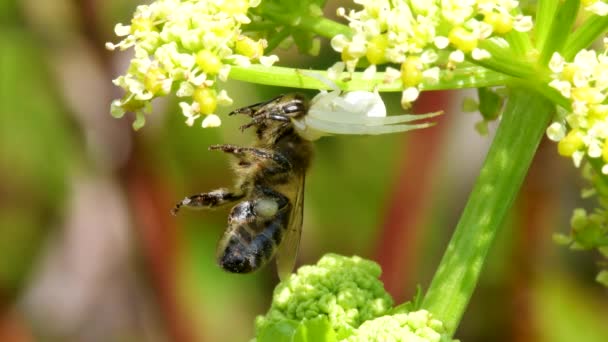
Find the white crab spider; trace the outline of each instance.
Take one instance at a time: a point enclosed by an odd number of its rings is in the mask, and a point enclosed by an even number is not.
[[[342,93],[333,82],[329,84],[334,90],[330,92],[322,91],[312,99],[307,115],[297,120],[293,120],[295,128],[299,135],[308,140],[316,140],[323,136],[334,134],[353,134],[372,135],[401,132],[429,127],[435,124],[431,122],[415,124],[402,124],[404,123],[434,117],[443,113],[437,112],[419,115],[407,115],[387,116],[385,105],[377,91],[355,91]],[[327,79],[319,79],[327,84]],[[317,78],[319,75],[308,75]]]

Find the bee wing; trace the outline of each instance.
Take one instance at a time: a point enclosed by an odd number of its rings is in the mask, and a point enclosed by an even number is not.
[[[303,217],[304,188],[305,178],[303,172],[298,181],[298,187],[292,209],[286,233],[280,245],[276,255],[277,269],[279,277],[282,281],[287,279],[292,272],[295,265],[297,255],[301,236]]]
[[[280,96],[263,102],[261,102],[248,106],[237,109],[228,114],[230,115],[243,114],[251,116],[257,112],[263,107],[275,101],[282,96]]]

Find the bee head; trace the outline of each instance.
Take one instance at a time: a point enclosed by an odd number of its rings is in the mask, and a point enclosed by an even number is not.
[[[277,115],[282,115],[290,119],[299,119],[307,114],[310,104],[310,102],[306,96],[300,93],[292,93],[290,94],[283,95],[275,99],[276,103]]]
[[[291,130],[293,122],[299,120],[307,114],[310,104],[309,100],[303,94],[297,93],[292,93],[279,96],[269,101],[256,104],[233,111],[230,115],[241,114],[249,116],[252,120],[248,123],[240,127],[242,131],[253,126],[257,128],[256,132],[259,139],[271,143]]]

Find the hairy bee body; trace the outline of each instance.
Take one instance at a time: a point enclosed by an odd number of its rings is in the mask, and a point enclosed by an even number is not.
[[[188,197],[176,205],[173,211],[174,215],[182,206],[193,208],[211,208],[242,200],[232,208],[228,218],[228,227],[219,242],[217,252],[218,264],[227,271],[238,273],[248,273],[260,268],[276,255],[279,273],[282,278],[290,273],[295,262],[302,224],[303,194],[305,174],[312,156],[312,146],[310,142],[302,138],[295,132],[292,121],[306,115],[308,108],[308,101],[301,94],[291,94],[278,97],[269,101],[236,110],[231,114],[243,114],[252,118],[251,122],[241,127],[243,129],[250,127],[256,127],[257,142],[252,147],[243,147],[231,145],[214,145],[209,148],[232,154],[237,158],[233,166],[238,177],[234,191],[221,189]]]

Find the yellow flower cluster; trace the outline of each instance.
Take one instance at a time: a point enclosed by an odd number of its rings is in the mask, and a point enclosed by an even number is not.
[[[481,40],[503,35],[513,30],[524,32],[532,28],[532,17],[520,15],[518,6],[519,1],[509,0],[355,0],[354,2],[363,6],[361,10],[351,10],[347,12],[344,8],[338,8],[338,15],[345,17],[354,32],[353,36],[338,35],[331,40],[332,47],[342,55],[342,63],[331,68],[330,72],[336,75],[336,69],[344,68],[351,73],[359,65],[369,65],[363,74],[370,79],[375,74],[377,65],[392,63],[401,65],[400,70],[386,67],[386,83],[401,81],[403,85],[402,104],[406,107],[419,96],[419,87],[423,81],[431,84],[439,80],[439,64],[445,63],[449,69],[464,61],[467,56],[475,61],[491,57],[489,52],[478,47]],[[447,63],[439,57],[445,51],[448,56]]]
[[[549,85],[557,90],[565,97],[571,100],[572,106],[572,113],[562,113],[548,129],[547,134],[550,139],[558,142],[558,151],[561,155],[572,158],[577,168],[581,163],[583,157],[602,158],[604,165],[601,172],[608,175],[608,146],[606,142],[608,138],[608,105],[606,101],[608,90],[608,49],[599,54],[592,50],[581,50],[575,57],[572,62],[567,62],[556,52],[552,57],[549,66],[553,73],[553,79]],[[608,39],[604,42],[608,45]]]
[[[178,97],[190,100],[179,103],[187,124],[192,125],[201,115],[205,116],[201,126],[210,127],[218,126],[221,122],[219,117],[214,114],[218,105],[229,105],[232,101],[224,90],[218,90],[217,80],[226,81],[232,65],[247,65],[258,62],[265,65],[272,65],[278,58],[274,56],[264,56],[265,40],[255,40],[241,34],[241,25],[251,22],[247,15],[248,8],[259,6],[260,0],[158,0],[148,5],[138,6],[130,25],[118,24],[115,29],[117,35],[124,38],[118,44],[106,43],[109,50],[134,48],[134,55],[126,74],[115,79],[114,83],[124,89],[126,94],[112,103],[112,114],[117,117],[123,116],[125,112],[136,112],[137,118],[133,125],[135,129],[142,127],[145,121],[144,114],[150,110],[150,101],[157,97],[166,95],[173,90]]]
[[[582,0],[581,3],[583,5],[583,9],[590,12],[600,16],[606,16],[608,13],[608,4],[604,1],[606,0]]]

